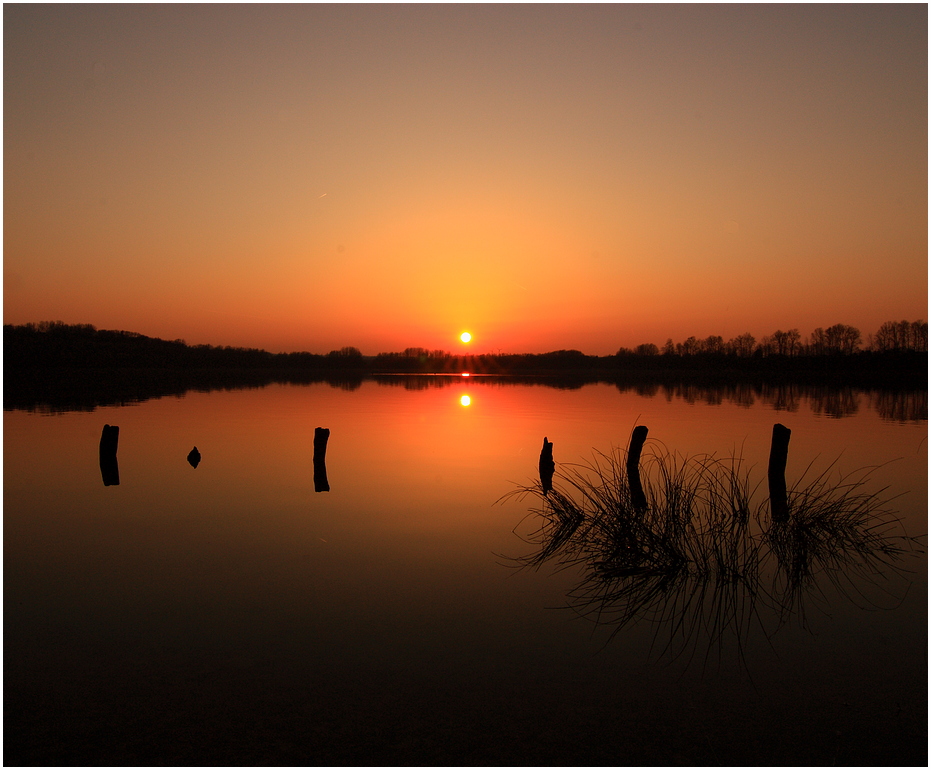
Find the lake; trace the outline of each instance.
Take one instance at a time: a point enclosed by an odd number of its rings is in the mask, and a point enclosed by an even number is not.
[[[827,473],[833,480],[874,465],[861,490],[884,497],[902,524],[893,533],[919,537],[927,532],[927,392],[843,390],[795,386],[718,388],[596,385],[562,388],[498,378],[423,376],[368,379],[349,388],[320,383],[200,392],[78,412],[4,411],[5,765],[927,765],[927,573],[924,539],[890,568],[866,575],[827,559],[782,612],[762,601],[738,628],[690,613],[688,640],[676,612],[620,626],[607,603],[596,618],[571,599],[587,568],[579,564],[515,568],[534,548],[535,500],[508,494],[536,482],[543,437],[552,441],[557,475],[627,443],[636,425],[650,428],[645,452],[740,457],[763,499],[773,424],[791,428],[786,481]],[[119,426],[118,484],[104,485],[98,449],[104,424]],[[325,453],[326,491],[315,491],[314,441],[317,426],[331,430]],[[195,469],[186,458],[196,444],[202,459]]]

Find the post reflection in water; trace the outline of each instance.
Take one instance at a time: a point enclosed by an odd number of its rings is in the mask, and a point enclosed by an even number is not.
[[[810,599],[823,597],[826,580],[846,599],[865,609],[892,609],[901,601],[911,582],[908,559],[922,554],[920,538],[908,536],[887,500],[865,491],[871,468],[834,479],[830,468],[811,480],[799,479],[787,493],[787,512],[775,510],[771,499],[755,500],[756,489],[738,457],[722,461],[710,456],[685,458],[660,450],[646,457],[643,479],[630,473],[640,447],[636,430],[629,450],[596,455],[594,462],[555,474],[543,472],[544,457],[553,445],[544,438],[540,485],[519,487],[504,497],[535,498],[533,530],[521,537],[538,548],[535,552],[512,560],[519,567],[538,568],[547,562],[583,568],[581,581],[568,594],[568,607],[594,622],[611,626],[610,638],[635,622],[648,621],[655,625],[653,644],[662,659],[720,654],[729,642],[740,653],[752,628],[762,631],[769,641],[794,616],[805,622],[804,610]]]

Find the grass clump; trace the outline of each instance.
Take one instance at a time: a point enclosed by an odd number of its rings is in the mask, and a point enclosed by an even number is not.
[[[820,579],[824,576],[851,598],[862,599],[864,582],[875,583],[904,575],[903,559],[918,550],[919,539],[906,536],[883,494],[866,491],[871,469],[832,481],[833,466],[807,482],[804,476],[788,490],[789,520],[772,521],[769,499],[740,457],[678,456],[652,440],[631,477],[626,449],[595,453],[590,463],[561,465],[550,482],[519,486],[501,499],[532,499],[532,508],[515,530],[535,550],[509,562],[520,568],[538,568],[547,563],[580,570],[580,582],[569,592],[568,603],[579,615],[612,626],[611,637],[634,622],[651,621],[661,657],[693,656],[705,646],[705,657],[733,642],[740,651],[751,627],[760,628],[768,638],[793,615],[803,617],[806,598],[819,592]]]

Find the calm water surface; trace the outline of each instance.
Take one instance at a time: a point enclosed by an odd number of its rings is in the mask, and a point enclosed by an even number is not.
[[[777,421],[792,429],[787,476],[790,484],[807,471],[843,473],[878,464],[866,487],[890,497],[908,535],[924,535],[927,527],[927,406],[925,393],[700,391],[628,390],[600,383],[572,390],[462,378],[411,378],[406,385],[367,381],[354,390],[318,385],[210,392],[55,415],[8,411],[4,414],[5,764],[806,764],[927,764],[927,585],[924,555],[908,557],[909,579],[892,573],[869,582],[855,601],[822,581],[793,619],[770,638],[752,627],[735,644],[709,645],[712,656],[671,659],[658,653],[655,625],[633,625],[616,634],[567,610],[567,594],[580,580],[577,570],[514,571],[511,560],[533,550],[518,535],[531,501],[500,497],[535,478],[543,436],[553,442],[557,468],[626,444],[634,425],[648,425],[650,446],[685,454],[741,455],[763,486],[772,428]],[[104,486],[97,458],[103,424],[119,425],[119,486]],[[313,437],[317,426],[331,429],[325,464],[331,491],[314,492]],[[184,459],[195,444],[203,456],[196,470]]]

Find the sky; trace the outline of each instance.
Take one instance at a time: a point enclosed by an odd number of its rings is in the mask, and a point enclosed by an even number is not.
[[[322,353],[352,345],[368,355],[416,346],[460,352],[536,353],[567,348],[601,356],[643,343],[799,329],[802,335],[842,322],[872,335],[884,321],[927,319],[928,109],[927,5],[317,5],[4,5],[4,324],[58,320],[188,342]],[[458,335],[467,329],[474,337],[466,350]]]

